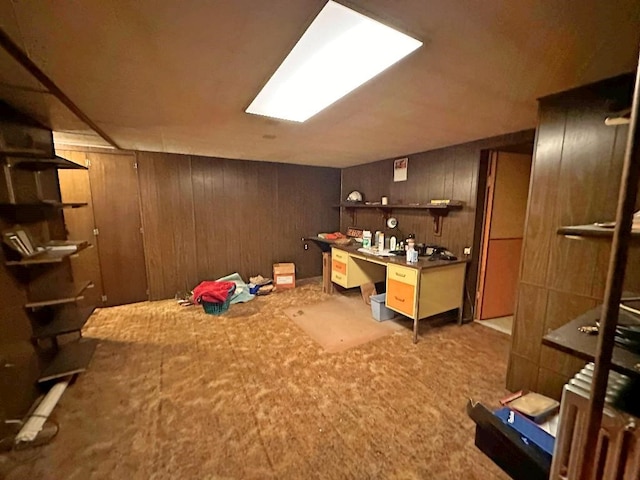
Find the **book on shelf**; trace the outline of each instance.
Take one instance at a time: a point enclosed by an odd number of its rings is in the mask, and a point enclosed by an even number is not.
[[[43,251],[40,249],[27,230],[19,225],[15,225],[15,226],[3,232],[3,237],[4,243],[24,257],[31,257]]]

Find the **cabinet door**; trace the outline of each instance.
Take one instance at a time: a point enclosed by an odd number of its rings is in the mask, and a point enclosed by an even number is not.
[[[98,233],[97,239],[103,288],[107,306],[124,304],[147,300],[147,282],[141,225],[138,185],[134,155],[89,153],[89,174],[95,222]]]
[[[93,281],[94,287],[85,291],[84,296],[88,304],[100,306],[102,302],[103,290],[98,247],[94,238],[94,232],[95,224],[93,210],[93,205],[88,171],[83,170],[67,169],[69,170],[58,170],[61,198],[64,203],[88,203],[87,207],[79,208],[68,208],[63,210],[67,239],[78,241],[90,241],[94,246],[71,259],[71,265],[73,277],[76,281]],[[86,165],[86,152],[77,151],[57,150],[57,154],[80,165]]]

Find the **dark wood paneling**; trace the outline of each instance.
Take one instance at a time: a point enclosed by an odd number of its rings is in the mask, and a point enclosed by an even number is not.
[[[224,161],[214,161],[210,158],[193,156],[191,160],[192,172],[192,185],[194,201],[195,236],[197,256],[196,268],[197,274],[197,280],[214,280],[230,273],[231,265],[228,250],[235,241],[234,235],[241,232],[233,232],[233,207],[229,207],[229,199],[225,197],[224,172]],[[149,206],[143,202],[143,212]]]
[[[550,243],[555,234],[554,229],[554,213],[558,188],[557,178],[560,167],[560,161],[564,136],[566,113],[562,108],[552,108],[539,110],[538,126],[532,167],[530,188],[525,227],[522,268],[520,277],[522,281],[532,284],[544,285],[546,280]]]
[[[525,390],[536,391],[538,375],[538,364],[511,352],[507,373],[506,386],[510,391]]]
[[[85,291],[85,297],[88,303],[99,306],[102,302],[103,291],[97,243],[94,237],[93,231],[95,227],[92,198],[88,172],[84,170],[69,170],[58,171],[60,186],[61,198],[63,202],[70,203],[83,202],[89,204],[85,207],[63,210],[67,239],[79,241],[83,240],[91,242],[94,247],[86,250],[80,255],[71,259],[73,277],[77,280],[91,280],[94,284],[94,288]],[[87,157],[85,152],[65,150],[56,150],[57,154],[80,165],[84,165]]]
[[[536,391],[541,394],[555,399],[559,401],[561,398],[563,386],[568,382],[572,375],[571,376],[567,376],[560,374],[555,371],[544,368],[540,368],[538,374],[538,378],[536,386]]]
[[[554,226],[586,224],[610,219],[612,205],[616,205],[620,179],[621,157],[611,158],[615,139],[615,129],[606,127],[603,122],[603,113],[606,109],[606,99],[593,99],[588,103],[568,109],[558,180],[559,189],[556,204]],[[597,258],[597,242],[579,242],[557,235],[552,236],[547,283],[549,287],[573,292],[579,295],[588,295],[592,292],[593,277]],[[619,172],[617,177],[611,178],[609,174],[611,170]]]
[[[141,231],[138,186],[134,156],[89,153],[90,164],[89,173],[95,224],[100,233],[97,239],[103,290],[107,298],[106,305],[110,306],[147,300],[147,282]]]
[[[538,364],[541,341],[544,334],[544,323],[539,321],[540,316],[545,316],[548,293],[546,289],[537,286],[521,283],[519,288],[512,335],[512,339],[511,352]]]
[[[185,291],[193,287],[197,279],[197,265],[198,261],[196,249],[193,190],[191,180],[191,161],[190,156],[140,152],[137,156],[139,169],[141,204],[144,232],[145,256],[147,260],[150,299],[172,298],[178,291]]]
[[[171,298],[177,291],[193,288],[199,281],[218,278],[237,271],[243,278],[259,274],[271,278],[273,262],[295,262],[297,278],[320,276],[322,267],[320,251],[312,244],[305,250],[301,238],[322,232],[335,231],[339,228],[339,211],[333,207],[339,200],[340,171],[336,169],[176,155],[138,152],[148,273],[150,280],[150,299]]]

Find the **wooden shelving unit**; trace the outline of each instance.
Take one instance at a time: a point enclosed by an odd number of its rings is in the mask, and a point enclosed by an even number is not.
[[[620,303],[623,293],[624,279],[627,268],[629,246],[638,238],[638,232],[630,230],[634,214],[640,176],[640,139],[639,124],[640,92],[637,87],[633,93],[633,103],[623,165],[615,223],[612,229],[595,225],[564,226],[556,230],[558,234],[569,236],[591,238],[610,238],[611,248],[603,305],[595,311],[589,312],[544,337],[544,343],[571,352],[580,357],[594,360],[594,369],[589,398],[586,423],[576,442],[572,446],[570,455],[579,455],[583,460],[576,470],[577,478],[595,478],[599,468],[604,468],[602,458],[598,458],[594,454],[597,450],[610,369],[637,376],[639,355],[616,346],[615,339],[620,311]],[[598,334],[590,339],[586,334],[579,338],[577,329],[583,321],[595,319],[596,314],[599,319]],[[640,69],[636,74],[636,88],[640,83]],[[560,474],[551,478],[564,478]]]
[[[38,339],[51,338],[60,335],[80,331],[86,323],[95,309],[95,306],[83,307],[79,307],[77,304],[71,303],[58,308],[43,309],[39,314],[34,315],[32,326],[33,332],[33,338]],[[40,321],[38,317],[42,317]]]
[[[34,245],[40,244],[40,251],[31,256],[21,258],[18,252],[5,248],[7,256],[5,264],[10,267],[25,267],[16,276],[24,286],[28,299],[24,306],[31,324],[33,342],[41,362],[45,364],[37,381],[41,383],[85,371],[95,350],[96,340],[82,338],[81,330],[96,307],[77,303],[84,299],[83,293],[94,284],[90,281],[59,281],[59,279],[73,277],[69,259],[92,245],[87,242],[35,239]],[[60,232],[62,217],[56,210],[67,208],[77,208],[87,206],[85,202],[65,203],[60,200],[57,169],[74,169],[87,170],[84,166],[71,162],[61,157],[39,158],[5,156],[1,171],[7,190],[0,190],[0,214],[6,222],[19,223],[23,226],[33,224],[39,228],[27,228],[32,232],[50,232],[50,226],[55,225],[54,231]],[[79,337],[75,340],[62,342],[59,336],[76,333]],[[43,280],[43,276],[52,280]]]
[[[29,300],[25,306],[27,308],[39,308],[47,306],[59,305],[63,304],[76,302],[82,299],[82,295],[87,288],[93,287],[93,284],[90,280],[85,282],[73,283],[60,285],[56,285],[52,291],[39,293],[30,297]]]
[[[97,345],[97,339],[82,338],[59,347],[55,355],[41,373],[38,382],[42,383],[86,371]]]

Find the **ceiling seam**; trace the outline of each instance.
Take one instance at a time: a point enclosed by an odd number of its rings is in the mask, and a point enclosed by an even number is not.
[[[117,143],[85,114],[27,55],[10,37],[1,27],[0,29],[0,46],[21,65],[75,115],[107,142],[116,149],[120,149]]]

